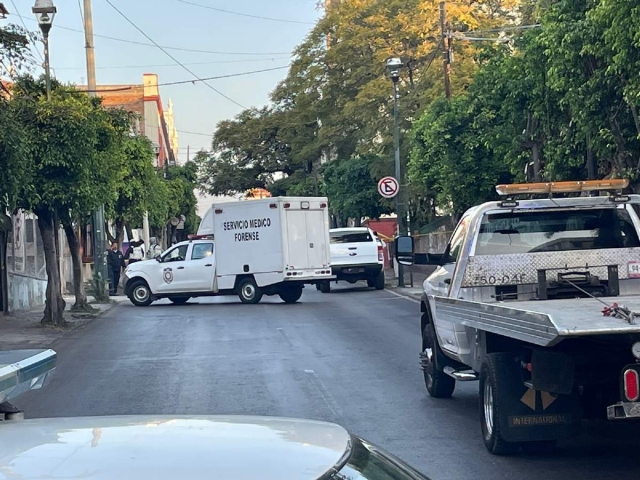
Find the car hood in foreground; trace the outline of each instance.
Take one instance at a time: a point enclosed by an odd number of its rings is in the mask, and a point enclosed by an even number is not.
[[[240,480],[245,479],[316,479],[340,463],[349,448],[350,437],[347,431],[338,425],[321,422],[270,417],[226,416],[118,416],[38,419],[0,423],[0,479],[13,478],[24,480],[75,479],[89,480],[134,479],[138,480],[187,479],[191,480],[208,479]]]

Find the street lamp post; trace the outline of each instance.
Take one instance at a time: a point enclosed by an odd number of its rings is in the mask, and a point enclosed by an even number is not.
[[[397,221],[398,227],[398,235],[400,236],[409,234],[406,227],[406,218],[404,212],[404,204],[401,196],[404,192],[400,155],[399,130],[398,84],[400,76],[400,70],[404,65],[400,58],[391,58],[386,62],[386,67],[393,84],[394,106],[394,146],[395,168],[395,176],[399,186],[398,191],[395,197]],[[398,263],[398,287],[404,287],[404,269],[402,264]]]
[[[48,102],[51,98],[51,83],[50,68],[49,45],[49,35],[57,9],[54,5],[52,0],[36,0],[34,7],[32,7],[32,11],[35,15],[43,35],[44,49],[44,64],[46,84],[46,92]]]

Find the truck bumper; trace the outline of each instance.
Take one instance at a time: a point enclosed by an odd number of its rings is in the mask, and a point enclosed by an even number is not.
[[[361,280],[373,278],[379,274],[382,269],[382,264],[374,264],[350,265],[332,266],[332,274],[339,280]]]
[[[607,416],[608,420],[622,420],[627,419],[640,418],[640,402],[621,402],[607,407]]]

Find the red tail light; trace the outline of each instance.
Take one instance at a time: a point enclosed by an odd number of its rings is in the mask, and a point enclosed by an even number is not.
[[[640,386],[639,375],[635,370],[631,369],[627,369],[623,374],[624,386],[624,390],[625,396],[627,401],[633,402],[637,401],[640,396]]]
[[[288,208],[290,208],[290,203],[284,203],[283,206],[285,209]]]
[[[384,258],[383,249],[381,245],[378,245],[378,261],[384,261]]]
[[[327,206],[326,203],[321,203],[320,206],[321,209],[327,208],[325,207]]]
[[[271,209],[275,209],[277,208],[277,204],[275,203],[271,203],[270,206]]]
[[[215,209],[215,214],[220,214],[224,211],[222,209]]]

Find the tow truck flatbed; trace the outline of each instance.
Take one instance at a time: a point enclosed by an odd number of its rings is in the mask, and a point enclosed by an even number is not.
[[[548,300],[513,301],[493,304],[436,296],[434,298],[437,317],[442,320],[513,338],[543,347],[554,346],[566,338],[603,335],[632,334],[640,334],[640,324],[631,324],[625,319],[602,315],[602,311],[605,306],[597,299],[591,298]],[[608,305],[623,305],[632,311],[640,312],[640,295],[602,297],[598,299]]]

